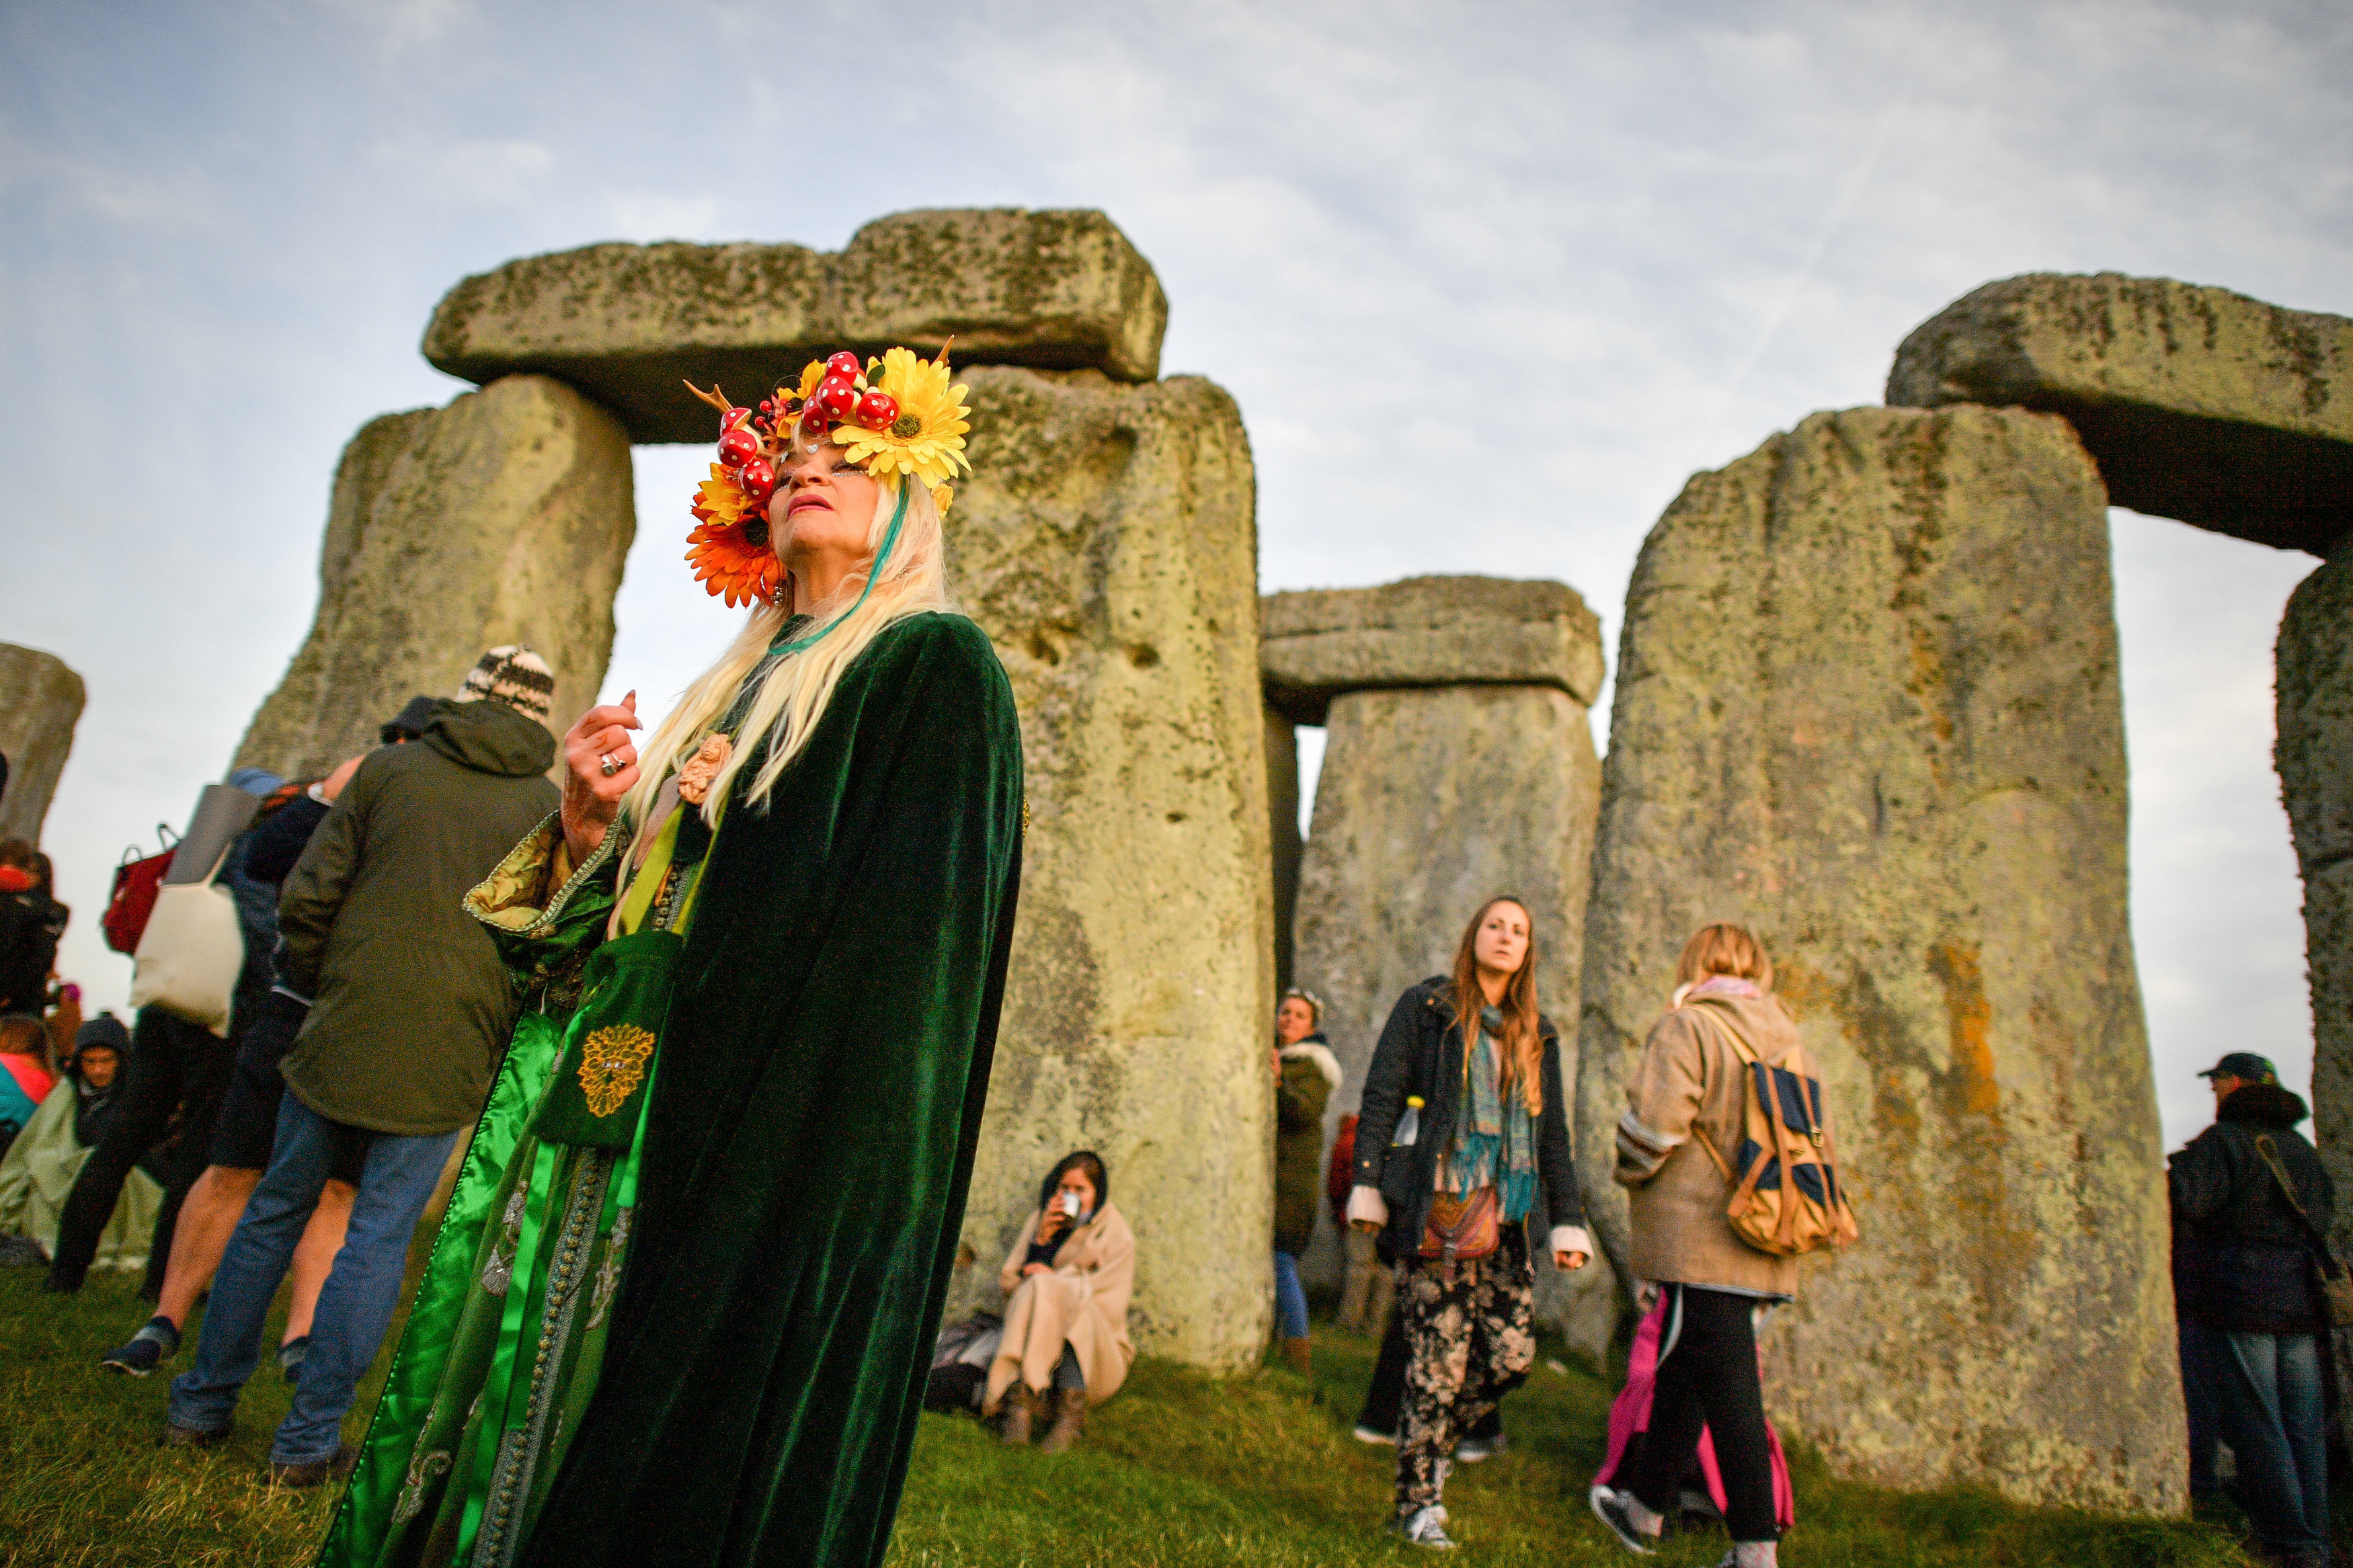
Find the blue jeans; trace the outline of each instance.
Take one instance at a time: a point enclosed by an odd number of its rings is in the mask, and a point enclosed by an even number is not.
[[[194,1363],[172,1384],[169,1419],[176,1427],[216,1432],[229,1425],[242,1387],[256,1370],[269,1307],[337,1161],[354,1139],[365,1144],[364,1159],[346,1236],[316,1304],[308,1354],[301,1367],[292,1405],[271,1447],[274,1463],[307,1463],[332,1458],[341,1445],[341,1426],[359,1380],[375,1358],[397,1305],[408,1242],[457,1136],[456,1131],[425,1137],[374,1133],[322,1118],[290,1092],[282,1097],[269,1163],[232,1234],[215,1277]]]
[[[2184,1320],[2178,1326],[2178,1345],[2188,1427],[2190,1490],[2194,1500],[2213,1495],[2221,1490],[2215,1469],[2218,1426],[2215,1389],[2221,1363],[2227,1352],[2221,1331]]]
[[[1307,1338],[1310,1332],[1307,1304],[1299,1277],[1296,1256],[1277,1250],[1273,1255],[1279,1337],[1285,1339]]]
[[[2214,1385],[2221,1439],[2232,1447],[2237,1465],[2236,1493],[2263,1544],[2281,1556],[2328,1560],[2328,1501],[2322,1371],[2316,1336],[2232,1331],[2218,1334]]]

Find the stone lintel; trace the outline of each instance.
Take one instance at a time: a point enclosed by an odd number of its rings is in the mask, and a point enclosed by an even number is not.
[[[1556,687],[1589,707],[1599,691],[1605,670],[1598,618],[1574,589],[1557,582],[1465,576],[1423,576],[1373,588],[1282,592],[1262,599],[1261,664],[1267,701],[1301,723],[1322,725],[1333,697],[1353,690],[1458,685],[1528,684]]]
[[[478,384],[523,371],[565,381],[617,413],[636,443],[696,443],[716,438],[716,418],[681,383],[718,384],[737,400],[755,399],[812,359],[843,348],[869,355],[897,344],[931,353],[953,338],[951,363],[1099,371],[1120,382],[1155,379],[1167,301],[1150,264],[1107,216],[1094,210],[934,209],[892,215],[864,226],[838,254],[789,244],[608,243],[512,261],[459,282],[438,305],[421,347],[434,366]]]
[[[1964,402],[2057,412],[2071,422],[2098,466],[2113,503],[2266,544],[2324,554],[2353,527],[2353,320],[2274,306],[2223,289],[2106,273],[2093,275],[2030,274],[1983,285],[1915,330],[1898,349],[1884,395],[1888,405],[1928,407]]]

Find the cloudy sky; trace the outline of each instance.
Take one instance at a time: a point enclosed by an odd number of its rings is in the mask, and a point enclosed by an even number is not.
[[[1596,605],[1613,650],[1625,584],[1642,535],[1692,471],[1721,465],[1814,409],[1877,403],[1892,349],[1911,327],[1979,282],[2028,270],[2114,270],[2222,285],[2284,304],[2353,314],[2353,12],[2334,4],[1802,3],[1029,5],[482,5],[465,0],[248,0],[226,6],[0,5],[0,637],[61,655],[88,679],[90,700],[46,837],[78,917],[62,962],[100,1000],[120,1001],[130,968],[95,937],[111,865],[215,776],[311,620],[319,533],[336,453],[364,419],[458,393],[415,352],[434,300],[459,278],[513,256],[607,239],[776,239],[837,248],[867,218],[917,205],[1101,206],[1156,265],[1173,303],[1163,369],[1210,375],[1239,397],[1259,461],[1264,586],[1354,585],[1432,570],[1563,578]],[[2191,1071],[2227,1048],[2267,1050],[2301,1089],[2310,1056],[2296,880],[2271,770],[2271,641],[2284,597],[2313,561],[2119,512],[2114,529],[2135,794],[2134,921],[2170,1144],[2207,1119]],[[725,636],[726,617],[675,564],[693,449],[638,449],[639,518],[611,680],[664,702]],[[1394,438],[1469,416],[1495,438],[1466,458]]]

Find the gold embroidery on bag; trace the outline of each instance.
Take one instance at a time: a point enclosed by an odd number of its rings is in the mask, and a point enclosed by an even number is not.
[[[654,1033],[634,1026],[617,1025],[593,1032],[586,1038],[578,1078],[592,1115],[601,1118],[609,1116],[618,1110],[645,1078],[647,1064],[657,1042]]]

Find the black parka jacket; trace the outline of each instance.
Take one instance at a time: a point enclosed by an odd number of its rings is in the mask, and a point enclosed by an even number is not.
[[[2258,1136],[2268,1136],[2306,1213],[2326,1234],[2333,1215],[2333,1184],[2314,1147],[2294,1130],[2308,1114],[2302,1099],[2275,1084],[2244,1086],[2222,1100],[2216,1122],[2169,1158],[2169,1192],[2178,1249],[2175,1274],[2179,1310],[2188,1320],[2221,1331],[2313,1334],[2324,1327],[2314,1276],[2314,1250],[2306,1229],[2289,1205],[2256,1146]]]
[[[1389,1214],[1380,1249],[1392,1258],[1417,1254],[1433,1192],[1438,1161],[1451,1140],[1464,1075],[1465,1045],[1454,1021],[1451,982],[1445,976],[1433,976],[1406,991],[1389,1016],[1367,1070],[1355,1148],[1355,1184],[1380,1190]],[[1537,1211],[1548,1227],[1583,1226],[1584,1216],[1573,1170],[1556,1028],[1541,1015],[1543,1110],[1536,1119],[1536,1167],[1542,1188]],[[1423,1100],[1416,1142],[1408,1148],[1390,1148],[1409,1095]]]

